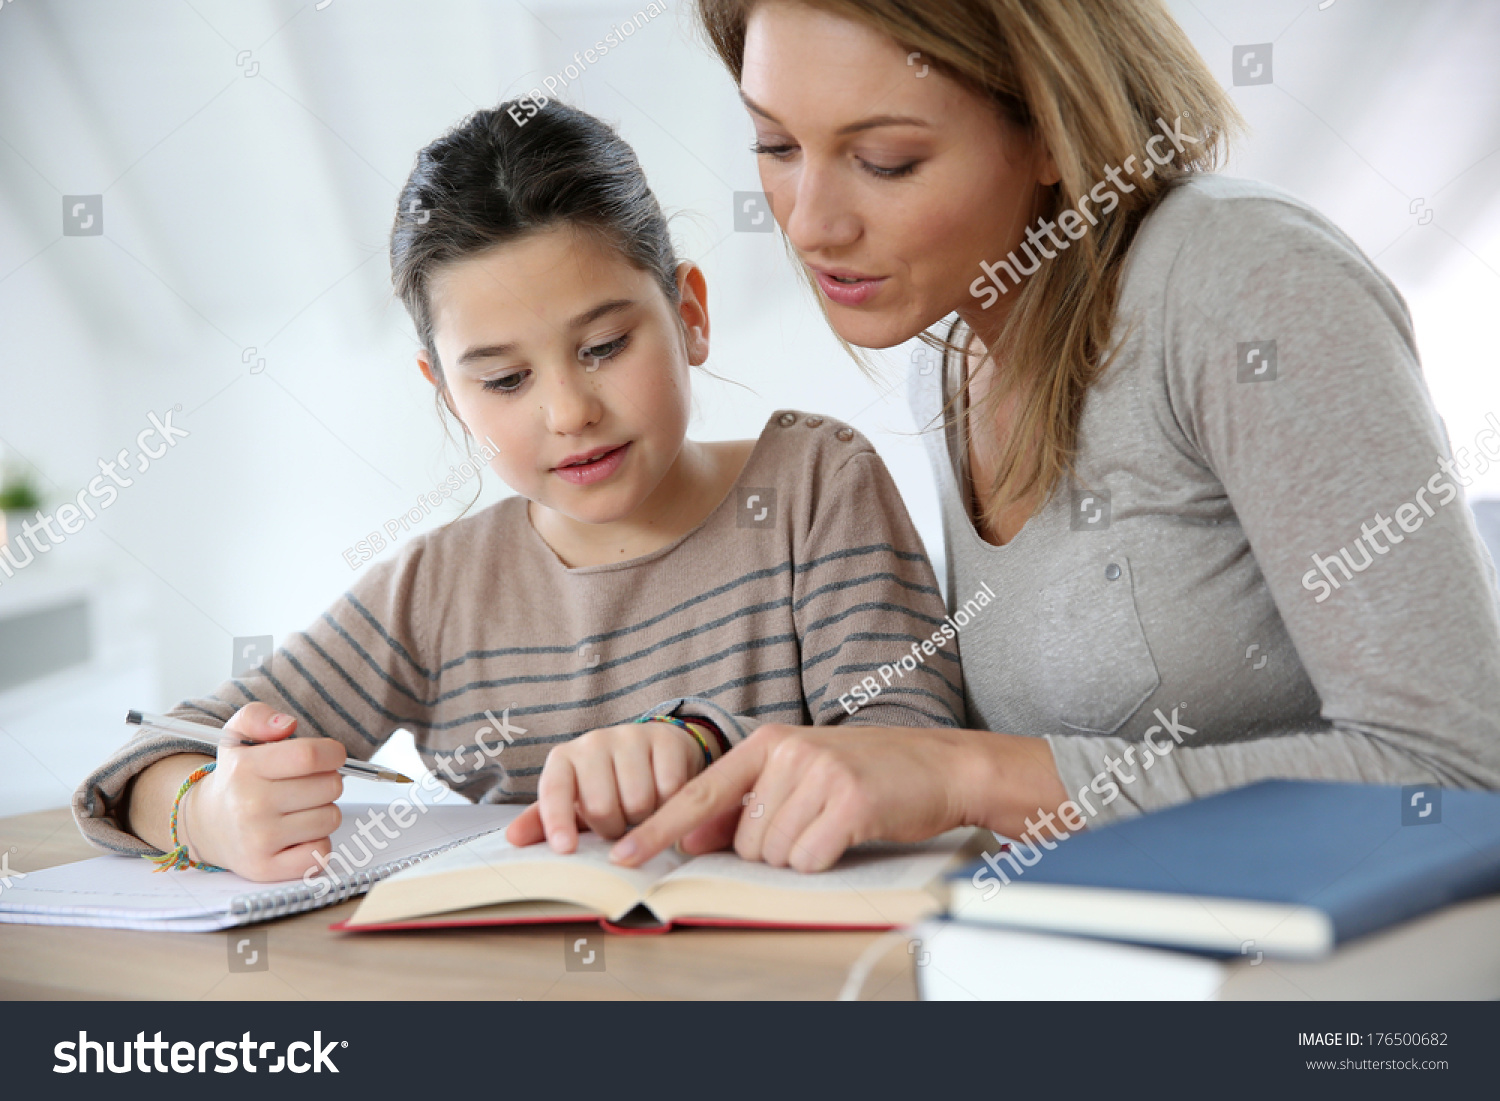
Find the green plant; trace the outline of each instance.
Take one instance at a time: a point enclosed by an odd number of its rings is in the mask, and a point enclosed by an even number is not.
[[[14,468],[8,468],[0,478],[0,512],[9,512],[24,513],[39,509],[42,503],[40,494],[28,476]]]

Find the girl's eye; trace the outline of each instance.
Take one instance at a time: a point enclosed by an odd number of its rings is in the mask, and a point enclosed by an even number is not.
[[[601,363],[615,358],[622,353],[629,342],[629,334],[625,334],[612,340],[596,345],[581,348],[579,352],[579,359],[591,369],[595,368]]]
[[[861,158],[857,158],[865,170],[875,177],[883,179],[892,179],[906,176],[913,172],[919,162],[912,161],[900,166],[888,167],[876,165]]]
[[[485,380],[481,387],[487,391],[505,394],[513,393],[518,390],[525,377],[526,372],[514,372],[495,379]]]
[[[786,159],[796,147],[790,144],[770,145],[756,141],[751,147],[751,151],[758,156],[768,156],[774,159],[781,160]]]

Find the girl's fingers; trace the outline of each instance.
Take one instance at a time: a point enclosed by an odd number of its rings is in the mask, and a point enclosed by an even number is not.
[[[335,771],[347,760],[347,751],[341,742],[327,738],[297,738],[264,745],[244,747],[221,747],[219,753],[220,759],[231,759],[237,769],[243,768],[252,774],[266,780],[282,780]]]
[[[335,802],[343,794],[343,778],[335,771],[273,782],[270,786],[272,806],[277,813],[286,814]]]
[[[633,825],[647,818],[657,805],[657,794],[653,766],[653,748],[649,737],[641,737],[637,734],[620,742],[614,750],[612,762],[618,797],[624,819],[620,833],[626,824]]]
[[[261,742],[280,740],[290,736],[296,729],[296,717],[279,712],[268,703],[257,701],[240,708],[225,724],[224,729],[238,736]]]
[[[580,757],[574,764],[578,779],[577,803],[579,811],[591,830],[608,839],[618,838],[626,829],[624,814],[619,803],[616,775],[611,757],[606,754],[595,752]]]
[[[283,815],[272,828],[273,842],[276,851],[327,838],[338,828],[342,821],[342,812],[338,806],[329,804]]]
[[[577,779],[572,763],[567,754],[554,751],[548,757],[538,788],[539,815],[545,836],[554,851],[561,853],[575,852],[577,844],[575,805],[578,795]]]
[[[236,869],[238,873],[248,878],[270,882],[299,879],[310,872],[318,876],[324,875],[323,869],[316,859],[320,855],[326,859],[331,852],[331,844],[326,838],[294,846],[283,850],[268,859],[256,870],[262,874],[254,875]],[[339,872],[335,866],[335,876]]]
[[[545,840],[547,835],[542,819],[542,803],[536,802],[527,807],[506,829],[505,836],[510,843],[517,847],[525,847]]]
[[[739,813],[743,793],[753,791],[766,756],[767,741],[759,741],[754,736],[686,784],[648,819],[611,851],[611,860],[626,866],[638,866],[687,835],[727,813]]]
[[[691,755],[702,755],[696,744],[685,753],[680,732],[673,728],[673,738],[654,741],[652,747],[651,765],[655,785],[656,805],[664,802],[687,783],[691,776]],[[633,825],[644,819],[644,815],[634,821]]]

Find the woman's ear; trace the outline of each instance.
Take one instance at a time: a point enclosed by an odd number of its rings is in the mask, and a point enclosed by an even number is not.
[[[1061,174],[1050,151],[1043,141],[1039,145],[1039,162],[1038,183],[1044,186],[1051,186],[1057,184],[1061,179]]]
[[[462,420],[454,406],[446,386],[434,365],[426,349],[417,350],[416,357],[419,368],[424,378],[434,386],[447,409],[462,424]]]
[[[708,359],[710,325],[707,304],[706,278],[701,268],[687,260],[678,264],[676,279],[679,295],[678,311],[685,331],[689,361],[692,366],[701,366]]]

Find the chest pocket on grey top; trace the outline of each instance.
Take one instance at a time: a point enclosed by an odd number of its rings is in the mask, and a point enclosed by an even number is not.
[[[1036,642],[1038,703],[1043,712],[1057,717],[1067,727],[1082,732],[1113,735],[1157,689],[1159,676],[1136,611],[1129,559],[1102,548],[1060,556],[1057,573],[1040,597],[1040,612]]]

